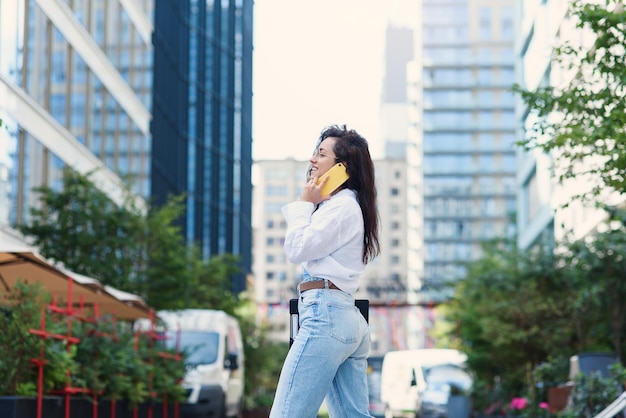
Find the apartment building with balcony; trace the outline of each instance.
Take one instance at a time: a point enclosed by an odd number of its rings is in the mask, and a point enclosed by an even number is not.
[[[420,54],[417,59],[422,74],[418,79],[422,97],[421,141],[423,160],[424,273],[422,292],[424,299],[436,303],[451,297],[451,288],[447,286],[466,274],[466,263],[481,256],[483,241],[512,234],[516,207],[516,159],[514,146],[516,126],[512,88],[514,79],[515,2],[510,0],[423,0],[422,5],[422,40]]]

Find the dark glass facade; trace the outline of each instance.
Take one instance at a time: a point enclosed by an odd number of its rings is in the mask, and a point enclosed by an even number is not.
[[[245,276],[251,272],[251,250],[252,238],[251,215],[252,186],[251,177],[252,155],[252,65],[253,4],[251,0],[164,0],[155,2],[153,115],[151,130],[153,138],[152,155],[152,197],[155,204],[163,204],[170,195],[186,195],[186,211],[181,224],[188,241],[198,244],[204,258],[219,254],[233,254],[240,257],[242,272],[233,282],[233,290],[237,292],[245,290]]]

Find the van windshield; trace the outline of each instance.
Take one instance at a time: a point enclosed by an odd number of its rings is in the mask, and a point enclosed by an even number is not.
[[[219,334],[214,332],[194,331],[180,331],[180,351],[185,354],[185,364],[191,365],[208,364],[216,362],[219,350]],[[170,348],[176,348],[178,331],[167,331],[166,347]]]

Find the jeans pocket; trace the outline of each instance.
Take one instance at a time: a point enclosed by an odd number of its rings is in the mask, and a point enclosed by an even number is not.
[[[342,343],[350,344],[358,341],[359,331],[357,312],[356,307],[351,306],[328,304],[328,311],[331,329],[331,336]]]

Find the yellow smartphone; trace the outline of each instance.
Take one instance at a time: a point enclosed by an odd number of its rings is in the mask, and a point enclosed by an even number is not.
[[[321,190],[321,196],[328,196],[349,179],[349,176],[343,163],[339,162],[332,167],[318,179],[317,184],[320,184],[327,176],[329,179],[326,183]]]

